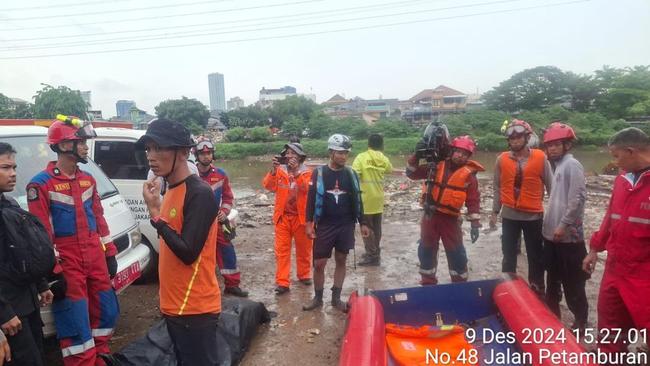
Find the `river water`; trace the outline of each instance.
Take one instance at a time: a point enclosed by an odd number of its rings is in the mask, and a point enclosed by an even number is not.
[[[229,175],[236,198],[240,198],[252,195],[262,191],[261,182],[264,176],[269,170],[271,166],[270,160],[267,162],[255,160],[240,159],[236,160],[218,161],[217,165],[225,169]],[[612,160],[607,150],[587,151],[575,150],[574,155],[583,165],[587,174],[600,173],[602,169]],[[494,166],[495,159],[499,153],[489,152],[478,152],[472,157],[479,162],[486,168],[486,172],[479,174],[482,176],[491,176]],[[406,162],[406,156],[391,156],[390,159],[395,169],[404,169]],[[314,163],[324,162],[324,159],[308,160]],[[348,164],[352,164],[352,159],[350,159]]]

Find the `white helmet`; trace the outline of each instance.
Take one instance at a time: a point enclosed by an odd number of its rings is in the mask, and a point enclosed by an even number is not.
[[[328,140],[328,149],[338,151],[351,151],[352,147],[351,139],[348,136],[340,134],[333,134]]]

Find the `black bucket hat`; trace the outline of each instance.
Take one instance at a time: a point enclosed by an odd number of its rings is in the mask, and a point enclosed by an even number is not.
[[[294,142],[290,142],[292,143],[285,144],[284,147],[283,156],[287,149],[291,149],[292,150],[300,156],[305,157],[307,156],[305,152],[304,151],[302,144]]]
[[[162,148],[189,148],[194,146],[195,144],[191,137],[190,132],[185,126],[177,122],[164,118],[160,118],[150,122],[146,132],[136,143],[136,148],[143,150],[147,141],[152,141]]]

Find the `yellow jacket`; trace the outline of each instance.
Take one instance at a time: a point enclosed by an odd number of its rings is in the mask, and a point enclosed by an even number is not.
[[[391,172],[393,168],[389,159],[380,151],[370,149],[358,155],[354,161],[352,167],[357,173],[359,177],[364,211],[364,214],[378,214],[383,212],[384,200],[384,188],[383,183],[385,174]]]

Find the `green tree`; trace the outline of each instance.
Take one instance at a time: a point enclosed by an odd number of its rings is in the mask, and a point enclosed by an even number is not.
[[[483,95],[486,104],[489,108],[509,112],[515,112],[523,110],[533,110],[545,108],[564,101],[568,99],[566,84],[566,76],[559,68],[552,66],[541,66],[530,69],[527,69],[516,74]]]
[[[158,117],[170,119],[186,125],[188,128],[192,129],[192,124],[195,131],[198,129],[199,134],[207,125],[208,120],[210,117],[210,113],[205,105],[193,98],[191,99],[183,96],[182,99],[168,100],[162,102],[154,108]]]
[[[250,128],[260,126],[269,126],[269,115],[267,111],[255,106],[249,106],[226,112],[221,113],[221,120],[228,128],[237,127]]]
[[[581,112],[588,112],[593,108],[594,102],[599,96],[601,93],[601,89],[599,86],[597,81],[590,75],[578,75],[568,71],[565,75],[566,88],[569,95],[571,107],[574,110]]]
[[[595,103],[599,111],[611,118],[623,118],[647,115],[649,111],[647,107],[650,103],[650,66],[645,66],[641,65],[623,69],[615,69],[607,67],[596,72],[598,79],[604,90]]]
[[[294,135],[300,137],[305,128],[305,123],[303,119],[298,116],[292,116],[282,124],[282,131],[285,136],[289,136]]]
[[[301,96],[290,96],[282,100],[274,101],[273,104],[269,110],[269,114],[272,120],[272,126],[279,127],[283,126],[284,123],[293,117],[298,117],[303,120],[307,120],[316,112],[320,110],[320,106],[311,100]]]
[[[76,116],[82,119],[87,119],[86,113],[88,106],[81,96],[79,90],[73,90],[65,86],[54,87],[46,84],[41,84],[44,85],[43,89],[39,90],[34,97],[35,101],[33,109],[35,118],[50,119],[55,118],[57,114],[72,115]]]
[[[402,120],[390,118],[391,119],[380,119],[373,125],[368,129],[370,133],[381,133],[385,137],[408,137],[417,134],[417,130]]]
[[[333,122],[332,118],[328,116],[321,112],[316,112],[310,116],[307,124],[308,136],[315,139],[319,138],[323,138],[327,136],[328,130],[328,126]]]

